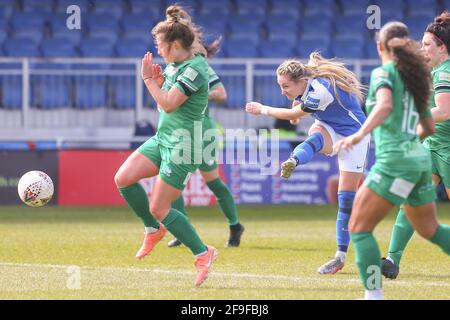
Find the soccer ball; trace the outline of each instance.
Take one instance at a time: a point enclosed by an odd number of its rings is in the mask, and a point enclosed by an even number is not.
[[[18,193],[20,198],[23,202],[29,206],[34,207],[40,207],[48,203],[51,199],[53,195],[54,191],[54,186],[52,181],[50,177],[45,173],[41,171],[29,171],[22,176],[19,181],[18,186]]]

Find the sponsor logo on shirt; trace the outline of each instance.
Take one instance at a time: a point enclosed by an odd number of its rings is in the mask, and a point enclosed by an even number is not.
[[[191,81],[194,81],[198,74],[198,72],[193,69],[189,67],[188,67],[183,74],[183,75]]]
[[[450,81],[450,73],[446,72],[441,72],[439,75],[439,80],[448,81]]]

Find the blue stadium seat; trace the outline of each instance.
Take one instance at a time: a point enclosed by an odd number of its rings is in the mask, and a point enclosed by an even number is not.
[[[268,6],[268,1],[266,0],[237,0],[235,1],[236,9],[236,13],[239,15],[251,15],[259,17],[263,17],[266,15],[266,11]]]
[[[262,20],[258,19],[258,18],[246,15],[240,16],[234,16],[230,17],[229,22],[229,37],[235,40],[244,39],[258,43],[261,33]]]
[[[290,43],[295,44],[298,40],[298,33],[296,32],[289,32],[289,33],[279,31],[281,32],[269,32],[267,35],[267,40],[272,41],[282,40],[288,43]]]
[[[116,52],[118,57],[135,58],[142,58],[146,52],[150,50],[148,44],[148,43],[141,41],[143,40],[135,39],[120,39],[116,44]]]
[[[204,15],[198,15],[195,20],[196,24],[202,27],[203,32],[207,32],[211,30],[212,28],[215,32],[219,32],[224,35],[227,31],[227,22],[229,21],[220,14],[218,16],[217,13],[210,13],[212,14]]]
[[[44,30],[44,25],[47,17],[46,16],[29,12],[30,13],[19,13],[15,12],[11,18],[11,30],[15,37],[25,37],[32,38],[39,42],[43,36]]]
[[[37,75],[39,76],[33,76],[32,80],[33,86],[33,97],[31,105],[33,107],[45,109],[53,109],[65,107],[69,107],[71,104],[70,98],[71,94],[71,90],[70,79],[68,76],[57,76],[53,75],[49,76]]]
[[[256,45],[251,43],[246,40],[227,40],[226,45],[226,52],[228,57],[251,58],[260,56],[257,48]]]
[[[442,4],[441,2],[441,7],[440,9],[441,11],[448,10],[450,9],[450,0],[441,0]]]
[[[336,16],[334,21],[335,27],[335,32],[340,33],[356,33],[361,34],[361,33],[366,31],[367,30],[366,23],[367,16],[363,16],[358,19],[351,19],[350,20],[348,16]]]
[[[130,5],[131,13],[136,14],[146,14],[151,21],[162,21],[165,17],[165,11],[166,7],[165,4],[162,4],[161,1],[157,0],[150,1],[146,0],[130,0]]]
[[[46,39],[41,42],[41,50],[44,57],[73,57],[77,56],[77,51],[76,53],[75,47],[72,43],[66,39]]]
[[[298,0],[288,0],[280,1],[272,0],[269,9],[268,13],[272,16],[284,16],[285,18],[289,17],[298,20],[302,16],[303,8],[303,3]],[[270,19],[270,17],[267,18]]]
[[[333,0],[303,0],[304,6],[303,16],[319,15],[323,10],[328,17],[330,13],[332,14],[337,12],[336,2]]]
[[[194,14],[197,12],[198,6],[198,1],[196,0],[166,0],[164,9],[169,6],[169,5],[176,4],[176,3],[179,4],[189,11],[190,14]],[[165,12],[164,10],[162,11]]]
[[[380,59],[378,55],[378,54],[375,41],[373,39],[372,41],[368,40],[365,45],[366,57],[368,59]]]
[[[322,34],[322,37],[315,36],[309,37],[311,36],[302,36],[302,37],[297,45],[297,50],[300,58],[308,58],[310,54],[314,51],[320,51],[322,55],[327,58],[331,58],[330,45],[330,37]]]
[[[388,12],[381,15],[381,25],[383,25],[388,22],[393,21],[403,21],[405,17],[404,13],[401,11],[390,11],[392,12]]]
[[[265,21],[265,25],[268,33],[286,33],[295,32],[299,30],[299,24],[297,20],[293,19],[286,19],[286,16],[280,15],[269,15]]]
[[[85,15],[84,22],[86,26],[89,31],[90,38],[107,38],[114,42],[116,41],[119,33],[119,27],[118,20],[107,14],[91,14],[89,15]]]
[[[55,2],[52,0],[34,1],[36,0],[22,0],[22,4],[23,12],[32,12],[36,14],[36,13],[47,14],[52,12],[55,6]]]
[[[382,12],[382,17],[386,14],[401,12],[402,16],[405,10],[405,2],[402,0],[388,0],[390,1],[382,0],[377,0],[373,3],[379,6]]]
[[[116,18],[120,18],[123,14],[125,10],[125,5],[123,0],[95,0],[94,7],[93,9],[96,14],[106,14],[111,15]]]
[[[112,106],[117,109],[134,109],[136,106],[136,80],[134,76],[122,76],[120,77],[114,77],[111,81],[111,89],[113,101]]]
[[[368,7],[371,3],[371,1],[367,0],[360,0],[356,1],[352,0],[340,0],[341,7],[341,11],[342,15],[351,16],[364,16],[367,14],[366,11]]]
[[[403,22],[408,26],[410,32],[410,36],[414,39],[417,40],[421,40],[424,32],[425,32],[427,26],[432,20],[426,18],[420,17],[406,17]]]
[[[229,76],[230,77],[222,77],[221,80],[224,86],[228,92],[232,92],[234,94],[229,94],[227,100],[225,104],[228,108],[237,109],[242,109],[245,105],[246,101],[245,84],[245,79],[240,76],[233,77]],[[219,70],[214,70],[217,72]]]
[[[283,40],[274,40],[272,41],[264,41],[260,42],[260,47],[261,57],[270,58],[279,58],[277,57],[286,58],[295,56],[295,51],[292,43],[288,43]]]
[[[72,5],[77,5],[79,8],[80,6],[81,14],[87,13],[91,11],[93,7],[93,2],[89,0],[57,0],[56,12],[61,13],[66,13],[67,8]]]
[[[262,76],[255,79],[255,88],[254,97],[255,101],[259,101],[264,104],[275,107],[285,107],[290,105],[290,103],[286,97],[281,94],[281,89],[277,83],[276,76]]]
[[[113,43],[106,39],[101,40],[99,39],[89,39],[82,41],[79,47],[81,56],[86,57],[113,57],[115,54],[114,50]]]
[[[362,59],[366,56],[364,48],[363,42],[359,43],[355,43],[354,39],[335,39],[332,43],[332,48],[335,56],[339,58],[348,59]]]
[[[409,16],[420,16],[425,13],[432,16],[433,18],[438,12],[438,2],[435,0],[424,0],[416,1],[406,0],[407,6],[408,7],[407,11]]]
[[[146,14],[125,14],[121,20],[120,24],[121,24],[124,33],[131,32],[140,31],[144,31],[148,33],[150,36],[151,30],[154,26],[156,21],[155,22],[150,20]]]
[[[336,33],[334,36],[334,40],[340,41],[341,40],[345,40],[352,41],[354,44],[354,46],[362,46],[366,40],[367,39],[367,35],[365,33],[361,33],[361,30],[360,33],[354,32],[356,33],[345,33],[347,32],[341,33]]]
[[[12,39],[8,38],[4,43],[4,49],[5,53],[9,56],[20,57],[37,57],[41,56],[38,45],[34,42],[29,39]]]
[[[3,0],[1,1],[0,2],[0,8],[9,8],[13,11],[15,10],[19,10],[20,8],[20,3],[18,1],[14,0]]]
[[[307,33],[308,34],[331,34],[332,32],[332,20],[330,19],[324,19],[320,17],[322,16],[309,16],[311,17],[306,17],[302,19],[301,20],[301,29],[303,34]]]
[[[53,38],[69,40],[72,44],[77,45],[81,41],[83,34],[85,28],[81,28],[81,30],[71,30],[66,27],[66,22],[68,15],[64,13],[53,14],[49,21],[48,25]]]
[[[119,41],[130,40],[137,40],[143,42],[150,50],[153,54],[157,54],[157,49],[155,48],[155,44],[151,35],[149,31],[132,31],[125,33]]]
[[[0,6],[0,21],[4,21],[6,24],[6,20],[7,20],[11,17],[14,10],[12,7],[6,6]]]
[[[8,34],[6,30],[5,29],[1,29],[0,27],[0,49],[1,47],[1,46],[6,39],[7,37],[8,39]]]
[[[198,13],[201,15],[208,15],[212,14],[213,15],[219,13],[223,15],[228,16],[232,11],[231,4],[229,0],[218,1],[204,0],[199,0],[199,8]]]
[[[18,76],[6,76],[1,78],[1,86],[0,88],[2,92],[1,97],[1,106],[6,109],[22,109],[22,77]]]
[[[82,109],[92,109],[99,108],[107,106],[107,86],[106,77],[102,76],[94,77],[85,78],[79,77],[75,79],[75,107]]]

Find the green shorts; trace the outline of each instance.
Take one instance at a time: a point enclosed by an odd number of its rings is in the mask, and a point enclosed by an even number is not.
[[[369,176],[365,179],[364,184],[373,191],[385,199],[398,206],[405,204],[415,207],[423,205],[432,202],[436,199],[436,194],[432,179],[431,170],[421,171],[401,171],[384,168],[380,165],[375,164],[370,170]]]
[[[441,150],[430,150],[432,162],[432,173],[440,177],[442,182],[446,188],[450,188],[450,148],[446,148]]]
[[[154,135],[136,150],[151,160],[155,165],[159,167],[159,176],[163,181],[177,189],[182,190],[184,189],[191,175],[198,167],[198,165],[192,164],[175,164],[172,160],[172,149],[159,144],[157,139]]]
[[[217,160],[217,156],[218,142],[215,138],[210,139],[204,135],[204,140],[205,138],[209,141],[204,141],[203,148],[204,153],[202,157],[202,162],[199,167],[200,170],[204,172],[209,172],[214,170],[218,168]],[[203,120],[202,127],[203,125],[203,132],[205,135],[205,131],[210,129],[217,130],[214,120],[208,117]]]

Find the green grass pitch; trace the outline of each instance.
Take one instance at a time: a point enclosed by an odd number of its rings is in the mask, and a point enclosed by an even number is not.
[[[330,206],[239,206],[239,215],[246,228],[240,248],[223,248],[229,234],[225,219],[217,207],[188,208],[190,219],[205,242],[218,248],[219,256],[207,281],[199,288],[194,287],[195,270],[191,253],[186,247],[168,248],[169,234],[143,261],[133,258],[140,245],[143,230],[140,222],[127,207],[46,207],[35,209],[24,207],[0,207],[0,299],[245,299],[354,299],[363,297],[363,290],[357,274],[352,246],[344,270],[335,275],[319,275],[316,270],[335,253],[335,225],[336,207]],[[415,234],[405,253],[399,278],[394,281],[383,280],[385,299],[450,299],[450,279],[449,258],[437,247]],[[382,254],[386,253],[395,213],[391,213],[375,230]],[[440,222],[450,224],[450,205],[439,205]]]

